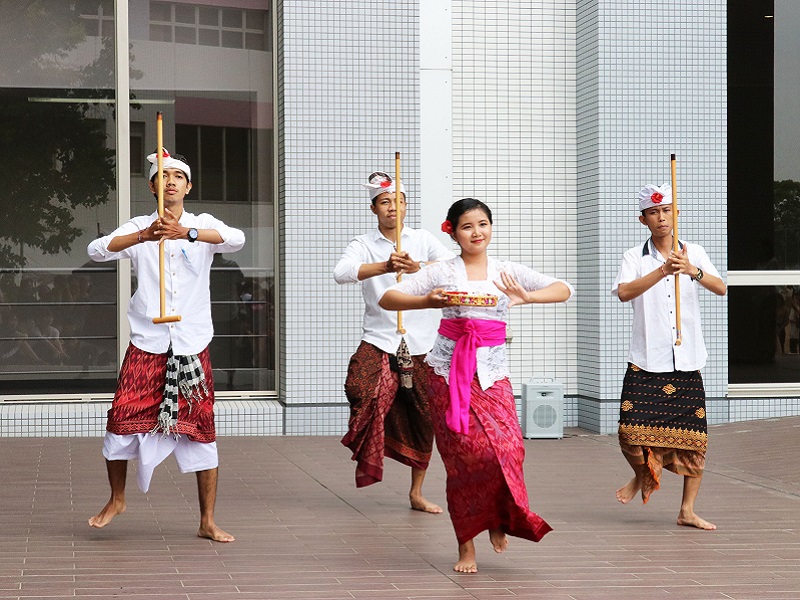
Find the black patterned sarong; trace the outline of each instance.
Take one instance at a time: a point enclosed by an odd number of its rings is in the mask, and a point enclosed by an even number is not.
[[[646,504],[651,492],[659,488],[662,468],[683,475],[695,477],[702,476],[707,446],[707,424],[703,381],[699,371],[656,373],[646,371],[630,363],[623,382],[618,433],[621,448],[631,464],[644,464],[648,466],[642,488],[642,497]]]

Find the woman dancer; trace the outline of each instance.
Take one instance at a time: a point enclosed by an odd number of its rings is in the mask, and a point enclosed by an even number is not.
[[[573,287],[568,283],[536,272],[520,264],[495,260],[487,255],[487,248],[492,238],[492,211],[481,201],[467,197],[452,204],[442,228],[461,248],[460,257],[431,264],[416,275],[393,286],[383,295],[379,305],[388,310],[444,308],[437,341],[425,360],[430,367],[430,402],[437,446],[447,471],[447,503],[459,546],[459,558],[453,570],[466,573],[478,572],[473,537],[487,529],[495,552],[503,552],[507,546],[507,534],[538,542],[551,528],[542,518],[530,510],[523,474],[524,447],[515,405],[505,350],[506,332],[505,319],[510,308],[519,304],[564,302],[573,294]],[[468,292],[473,298],[473,305],[450,305],[447,292]]]

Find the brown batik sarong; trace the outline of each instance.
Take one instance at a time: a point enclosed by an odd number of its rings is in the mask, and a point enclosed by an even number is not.
[[[623,384],[618,432],[621,449],[632,464],[646,465],[642,487],[643,503],[647,502],[651,493],[659,488],[662,469],[666,469],[680,475],[696,477],[702,476],[707,445],[707,429],[704,387],[700,371],[659,373],[647,372],[635,365],[629,364]]]
[[[413,356],[413,388],[400,388],[398,374],[390,367],[390,355],[363,340],[350,361],[345,390],[351,408],[348,433],[340,441],[353,452],[352,459],[357,462],[355,478],[357,487],[363,487],[382,480],[384,455],[408,466],[427,470],[432,451],[433,431],[427,398],[427,367],[424,363],[424,356]]]
[[[156,425],[160,406],[163,400],[167,363],[167,354],[155,354],[146,352],[129,343],[119,376],[116,393],[111,408],[108,412],[107,431],[115,434],[126,435],[141,433],[150,433]],[[191,407],[181,391],[178,396],[179,410],[176,430],[178,434],[187,436],[189,440],[206,443],[215,442],[214,403],[213,377],[208,347],[198,354],[204,372],[208,392],[202,401],[194,401]]]

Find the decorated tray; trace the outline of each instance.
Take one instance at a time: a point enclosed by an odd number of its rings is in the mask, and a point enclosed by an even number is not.
[[[489,294],[474,294],[458,291],[442,292],[446,299],[446,305],[451,306],[466,306],[489,307],[493,307],[497,305],[497,296]]]

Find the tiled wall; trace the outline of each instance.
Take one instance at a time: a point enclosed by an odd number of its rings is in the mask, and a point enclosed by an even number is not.
[[[367,195],[361,184],[374,169],[394,173],[394,152],[401,152],[401,176],[410,196],[407,224],[414,227],[418,221],[419,125],[419,72],[418,8],[416,0],[344,2],[337,0],[285,0],[279,4],[281,23],[279,81],[281,119],[279,137],[281,159],[280,222],[282,262],[281,301],[283,363],[279,391],[286,404],[287,433],[342,433],[347,425],[347,409],[328,406],[337,402],[346,407],[343,386],[348,360],[360,340],[363,307],[359,286],[337,286],[332,279],[333,267],[351,238],[377,226]]]
[[[632,3],[621,0],[577,0],[577,191],[578,317],[578,394],[586,399],[618,399],[624,373],[631,323],[630,309],[608,294],[625,249],[644,243],[649,233],[638,221],[637,191],[645,184],[670,181],[670,153],[677,154],[677,188],[680,213],[679,234],[682,239],[703,245],[724,277],[727,269],[726,196],[727,171],[726,122],[726,0],[698,2],[671,1]],[[707,293],[702,296],[702,319],[710,359],[703,373],[708,398],[722,398],[727,392],[727,301]]]
[[[494,214],[494,236],[490,252],[497,258],[518,262],[577,284],[576,240],[575,37],[575,3],[561,0],[498,0],[491,2],[472,0],[453,0],[453,199],[475,197],[487,202]],[[568,393],[574,393],[577,379],[576,327],[576,301],[565,305],[527,306],[514,309],[510,315],[513,338],[509,354],[515,393],[531,377],[556,379],[564,384]]]

